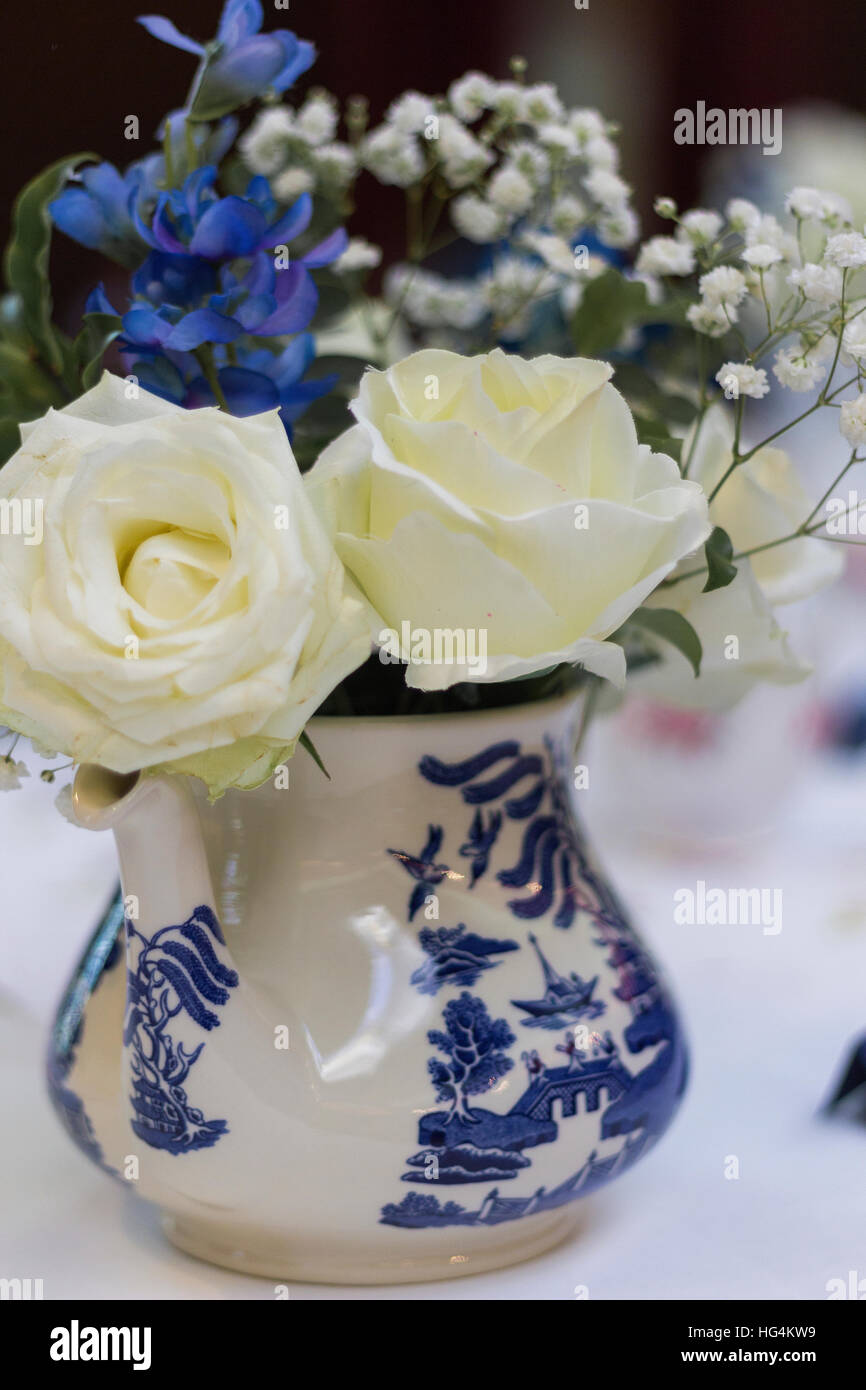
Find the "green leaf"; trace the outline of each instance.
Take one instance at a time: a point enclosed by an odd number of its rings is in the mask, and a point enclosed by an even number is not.
[[[346,314],[351,306],[350,296],[344,284],[336,284],[324,276],[315,278],[319,297],[316,312],[310,326],[312,333],[320,332],[340,319]]]
[[[117,337],[121,330],[122,322],[119,316],[103,313],[96,312],[83,315],[82,322],[83,326],[74,343],[74,350],[82,388],[87,391],[97,383],[101,374],[103,356],[110,343]]]
[[[327,779],[331,780],[330,775],[321,757],[312,740],[305,730],[299,736],[298,742],[309,754]]]
[[[64,338],[52,324],[52,302],[48,275],[51,223],[48,205],[58,195],[70,176],[82,162],[98,159],[97,155],[82,153],[61,160],[51,165],[25,186],[18,196],[13,211],[13,230],[4,255],[4,271],[8,288],[20,299],[22,324],[30,339],[52,371],[61,374],[69,363],[64,351]]]
[[[642,281],[629,279],[616,269],[609,268],[586,284],[580,304],[572,320],[571,329],[576,350],[582,355],[601,356],[617,348],[628,327],[655,324],[679,325],[685,322],[685,312],[689,302],[686,298],[667,298],[659,305],[649,303],[646,287]]]
[[[669,434],[663,421],[635,414],[634,419],[639,442],[648,445],[654,452],[666,454],[680,464],[683,440]]]
[[[12,343],[0,338],[0,418],[13,418],[16,422],[40,418],[51,406],[62,407],[69,399],[57,378],[47,372],[42,364],[36,360],[34,349],[23,351]]]
[[[683,655],[693,668],[695,677],[699,676],[702,657],[702,645],[694,628],[682,614],[672,609],[642,607],[631,615],[629,622],[641,627],[674,646]]]
[[[708,570],[708,576],[702,592],[706,593],[725,587],[732,582],[737,573],[737,566],[732,563],[733,547],[730,537],[723,528],[716,526],[705,544],[705,552]]]
[[[668,424],[687,426],[691,424],[698,412],[698,405],[687,397],[663,389],[649,371],[634,362],[617,362],[614,383],[626,398],[633,409],[657,417]]]
[[[30,342],[23,319],[23,306],[20,296],[10,292],[0,296],[0,336],[7,342],[23,350],[27,351],[30,346]]]
[[[571,328],[574,344],[579,354],[590,357],[598,357],[617,347],[628,327],[639,321],[647,309],[646,288],[642,282],[626,280],[618,270],[610,269],[587,283],[581,302],[572,320]]]
[[[0,467],[19,449],[21,441],[19,426],[15,419],[0,419]]]

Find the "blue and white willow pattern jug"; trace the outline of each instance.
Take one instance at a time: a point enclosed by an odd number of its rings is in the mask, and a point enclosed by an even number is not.
[[[170,1240],[194,1255],[248,1272],[288,1280],[390,1283],[481,1272],[536,1254],[564,1239],[577,1221],[580,1199],[630,1167],[665,1131],[685,1086],[687,1062],[680,1026],[668,993],[591,853],[572,806],[574,699],[570,698],[475,714],[314,720],[310,731],[332,781],[302,752],[289,765],[288,788],[269,783],[253,793],[230,792],[212,806],[183,778],[121,777],[90,766],[78,771],[73,800],[80,824],[115,831],[123,892],[95,934],[62,1004],[49,1051],[53,1101],[74,1139],[95,1162],[121,1179],[137,1170],[136,1190],[161,1208]]]

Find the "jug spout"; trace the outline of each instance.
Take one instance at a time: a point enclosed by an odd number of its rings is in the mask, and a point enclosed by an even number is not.
[[[247,1023],[244,992],[219,923],[199,817],[187,778],[138,774],[122,776],[92,764],[80,767],[73,785],[73,813],[82,827],[113,830],[120,860],[125,925],[126,993],[122,1029],[123,1068],[119,1104],[127,1119],[115,1142],[122,1157],[142,1150],[132,1147],[133,1139],[146,1146],[147,1160],[142,1159],[142,1192],[167,1179],[175,1156],[214,1145],[228,1129],[228,1120],[201,1107],[209,1096],[217,1106],[231,1088],[237,1051],[232,1029],[222,1027],[233,994],[243,995],[241,1033]],[[105,1152],[114,1157],[110,1135]],[[201,1185],[201,1174],[195,1173],[192,1181]],[[208,1040],[218,1030],[216,1044]]]
[[[73,813],[78,824],[87,829],[112,829],[118,848],[126,918],[146,935],[171,923],[183,922],[200,906],[214,911],[214,897],[199,819],[186,779],[178,777],[119,774],[91,763],[80,766],[73,784]]]

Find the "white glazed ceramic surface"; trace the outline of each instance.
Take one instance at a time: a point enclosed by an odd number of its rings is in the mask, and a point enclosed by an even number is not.
[[[684,1085],[686,1056],[669,1000],[605,881],[593,866],[569,807],[574,704],[564,700],[476,714],[414,718],[314,720],[309,729],[332,780],[301,750],[289,766],[289,787],[227,794],[212,807],[181,779],[141,779],[133,788],[82,769],[75,794],[80,822],[115,829],[128,911],[129,974],[105,956],[120,918],[86,956],[58,1020],[52,1056],[52,1092],[65,1121],[83,1148],[164,1210],[169,1237],[195,1255],[276,1279],[383,1283],[477,1272],[538,1253],[572,1230],[584,1195],[636,1160],[666,1127]]]

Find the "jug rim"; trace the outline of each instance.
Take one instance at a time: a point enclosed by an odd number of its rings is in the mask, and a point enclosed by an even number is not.
[[[440,724],[453,721],[482,723],[511,715],[526,715],[547,711],[551,713],[573,707],[577,707],[586,696],[589,686],[584,685],[555,696],[472,710],[454,710],[424,713],[349,715],[336,714],[314,715],[307,722],[306,727],[330,728],[360,726],[368,728],[386,726],[402,727],[421,726],[430,723]]]

